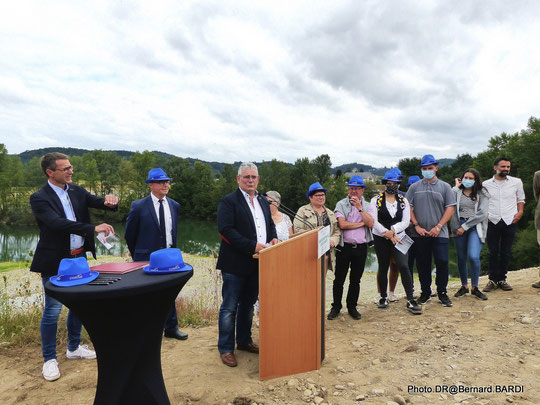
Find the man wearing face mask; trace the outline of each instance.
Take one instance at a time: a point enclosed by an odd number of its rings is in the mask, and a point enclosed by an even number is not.
[[[490,179],[483,182],[483,186],[487,189],[490,195],[488,214],[488,228],[486,238],[489,250],[489,281],[483,291],[490,292],[499,288],[505,291],[513,290],[506,278],[511,254],[511,250],[517,228],[517,223],[523,214],[525,200],[525,196],[522,181],[509,175],[511,164],[510,158],[500,157],[494,161],[494,170],[496,174]]]
[[[422,157],[420,166],[422,173],[423,179],[411,185],[406,196],[411,206],[411,221],[414,227],[411,233],[415,246],[417,265],[421,288],[421,293],[418,303],[422,305],[430,301],[432,280],[431,275],[432,255],[436,266],[436,283],[439,302],[446,307],[451,307],[452,303],[447,294],[448,274],[448,258],[449,236],[447,223],[453,215],[456,203],[454,195],[449,184],[437,178],[438,163],[433,156],[428,154]]]

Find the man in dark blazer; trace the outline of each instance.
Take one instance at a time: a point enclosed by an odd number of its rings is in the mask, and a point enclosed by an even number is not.
[[[132,202],[130,211],[126,222],[125,237],[129,251],[134,261],[141,262],[150,262],[150,253],[165,248],[176,248],[179,210],[179,204],[166,196],[170,189],[170,179],[161,168],[150,169],[146,182],[151,190],[150,195],[142,199]],[[189,336],[178,329],[178,321],[174,302],[173,301],[164,329],[165,337],[186,340]]]
[[[258,261],[251,256],[268,246],[278,243],[275,227],[266,198],[259,195],[256,190],[259,180],[257,167],[252,163],[242,163],[238,170],[237,180],[239,187],[236,191],[223,197],[220,202],[217,215],[218,225],[218,230],[222,238],[217,265],[217,269],[221,270],[223,281],[222,294],[223,300],[219,314],[219,330],[218,347],[222,362],[226,365],[232,367],[238,365],[234,354],[235,332],[236,326],[236,337],[237,349],[255,353],[259,352],[258,345],[253,342],[251,335],[253,308],[258,296]]]
[[[68,156],[55,152],[43,156],[41,166],[48,179],[48,184],[30,196],[30,204],[40,230],[40,237],[35,251],[30,270],[41,274],[43,285],[53,276],[57,274],[60,261],[64,258],[86,257],[86,252],[90,251],[95,259],[94,233],[104,232],[106,236],[114,232],[113,226],[103,223],[97,226],[90,223],[89,208],[108,210],[116,210],[118,198],[110,194],[103,198],[90,194],[82,187],[71,184],[73,172]],[[43,377],[48,381],[53,381],[61,377],[56,358],[56,343],[57,325],[62,306],[60,302],[45,294],[45,303],[40,328],[44,363],[42,371]],[[80,321],[72,312],[68,311],[67,325],[68,329],[68,347],[66,355],[70,359],[91,359],[96,357],[95,352],[84,345],[79,345],[82,326]]]

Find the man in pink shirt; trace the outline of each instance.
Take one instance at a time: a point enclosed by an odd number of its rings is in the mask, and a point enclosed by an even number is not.
[[[348,196],[337,203],[335,213],[339,227],[343,231],[340,242],[336,249],[336,262],[335,277],[333,285],[333,301],[331,310],[326,319],[333,320],[338,316],[342,307],[343,286],[350,266],[349,287],[346,301],[349,314],[354,320],[358,320],[362,317],[356,308],[359,295],[360,282],[364,269],[367,256],[367,245],[374,240],[370,231],[374,221],[368,212],[369,204],[363,197],[366,186],[361,176],[352,176],[347,185],[349,190]]]

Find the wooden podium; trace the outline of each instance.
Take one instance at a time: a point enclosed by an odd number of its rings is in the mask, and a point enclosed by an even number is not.
[[[281,243],[261,251],[259,255],[259,334],[260,338],[259,373],[262,380],[320,369],[324,354],[324,294],[324,272],[321,267],[321,261],[318,257],[318,228],[301,234]]]

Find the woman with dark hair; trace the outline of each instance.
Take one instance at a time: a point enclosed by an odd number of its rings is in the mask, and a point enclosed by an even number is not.
[[[457,205],[453,216],[450,222],[450,229],[454,237],[458,263],[458,268],[462,284],[461,288],[455,293],[455,297],[460,297],[469,293],[468,280],[469,274],[471,279],[471,294],[479,299],[487,300],[487,296],[480,291],[478,287],[480,268],[480,253],[486,237],[488,222],[489,194],[483,187],[481,177],[477,170],[470,168],[465,171],[461,177],[455,179],[456,184],[453,190],[455,194]],[[467,261],[471,264],[468,270]]]
[[[396,244],[400,244],[405,235],[405,231],[410,223],[410,206],[408,201],[399,191],[399,186],[402,178],[401,173],[398,169],[390,169],[385,174],[381,181],[385,186],[385,191],[378,194],[371,201],[369,213],[374,219],[373,231],[374,239],[374,246],[378,261],[377,281],[380,288],[380,296],[378,308],[383,309],[388,308],[387,289],[388,280],[387,275],[390,261],[393,257],[401,275],[401,279],[407,298],[407,310],[414,314],[421,314],[422,310],[413,297],[414,289],[411,274],[408,267],[408,256],[396,248]]]

